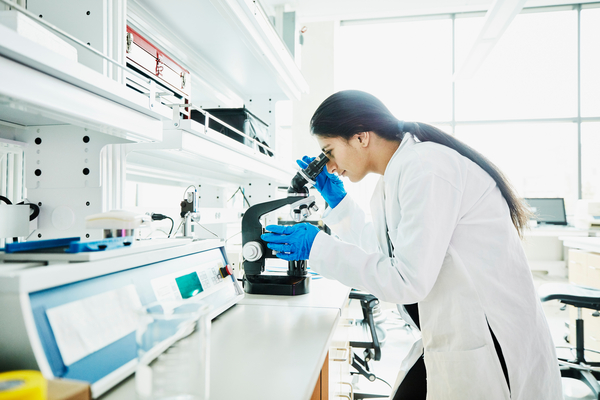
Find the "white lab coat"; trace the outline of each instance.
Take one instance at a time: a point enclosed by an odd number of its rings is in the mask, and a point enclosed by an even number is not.
[[[511,221],[508,206],[492,178],[477,165],[448,147],[431,142],[417,143],[408,133],[390,161],[375,190],[371,203],[373,223],[366,222],[364,212],[347,196],[325,217],[325,221],[343,241],[320,232],[315,239],[309,258],[311,268],[324,276],[373,294],[381,300],[398,304],[418,303],[422,339],[417,342],[403,363],[394,391],[423,350],[427,373],[428,399],[468,400],[487,399],[550,400],[563,398],[555,349],[518,234]],[[493,343],[488,324],[500,344],[508,370],[510,393]],[[393,257],[389,257],[386,226],[393,246]]]

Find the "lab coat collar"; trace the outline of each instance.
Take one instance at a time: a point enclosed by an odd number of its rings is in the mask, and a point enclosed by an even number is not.
[[[411,147],[416,143],[413,137],[409,133],[405,133],[404,137],[400,145],[390,159],[388,163],[384,172],[383,178],[384,182],[389,175],[395,175],[397,180],[396,171],[391,167],[395,162],[401,158],[400,153]]]

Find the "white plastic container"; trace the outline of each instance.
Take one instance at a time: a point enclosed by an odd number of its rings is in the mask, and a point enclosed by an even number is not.
[[[135,376],[137,399],[142,400],[166,400],[170,399],[201,400],[209,400],[209,369],[210,329],[209,306],[201,302],[186,301],[175,303],[153,303],[140,310],[140,318],[136,336],[138,352],[138,363]]]
[[[0,11],[0,23],[15,31],[20,35],[76,62],[78,57],[76,48],[66,42],[40,24],[34,21],[16,10],[8,10],[6,11]]]

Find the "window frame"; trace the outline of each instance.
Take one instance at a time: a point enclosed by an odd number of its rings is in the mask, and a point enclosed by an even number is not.
[[[524,8],[520,13],[534,13],[573,10],[577,12],[577,62],[577,86],[576,90],[577,96],[577,111],[576,115],[560,118],[537,118],[486,120],[456,120],[456,91],[455,82],[452,80],[451,121],[426,121],[433,125],[441,125],[451,127],[450,134],[455,135],[457,126],[468,125],[520,124],[527,123],[575,123],[577,127],[577,193],[578,199],[582,199],[582,123],[600,121],[600,113],[596,116],[582,117],[581,112],[581,35],[581,13],[583,9],[600,8],[600,2],[595,3],[558,5]],[[435,19],[451,19],[452,23],[452,76],[456,71],[456,19],[462,18],[479,17],[484,16],[485,12],[476,11],[472,12],[448,13],[437,14],[382,18],[375,18],[355,20],[340,20],[340,27],[362,24],[370,24],[396,22],[421,21]]]

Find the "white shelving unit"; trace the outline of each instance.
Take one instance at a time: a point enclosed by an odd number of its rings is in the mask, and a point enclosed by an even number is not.
[[[258,147],[251,148],[194,121],[176,118],[164,121],[164,138],[161,143],[135,144],[125,146],[127,154],[127,179],[130,181],[168,185],[201,184],[203,193],[200,203],[203,223],[214,224],[220,221],[212,215],[240,215],[244,209],[230,210],[227,201],[233,191],[242,188],[251,205],[278,196],[277,187],[287,185],[295,172],[292,162],[284,155],[276,154],[277,140],[275,129],[275,103],[280,100],[297,99],[308,90],[308,86],[292,56],[257,2],[241,0],[184,0],[176,4],[153,0],[128,0],[127,24],[189,71],[192,78],[191,103],[198,108],[247,108],[270,126],[269,141],[274,157],[261,153]],[[229,237],[233,232],[226,233],[227,228],[210,225],[224,237]]]
[[[150,110],[148,98],[138,93],[128,90],[122,85],[81,64],[66,58],[36,43],[21,36],[12,30],[0,25],[0,105],[0,121],[7,122],[17,127],[60,125],[75,125],[122,138],[131,141],[158,141],[162,139],[162,114]]]
[[[232,267],[239,268],[241,217],[246,207],[279,195],[278,187],[288,185],[294,173],[293,160],[276,154],[275,105],[277,101],[299,98],[309,88],[289,52],[269,22],[258,2],[250,0],[183,0],[176,2],[152,0],[105,0],[101,2],[74,0],[28,0],[25,15],[46,21],[43,28],[67,33],[60,38],[77,49],[79,62],[58,54],[0,24],[0,194],[10,194],[14,203],[24,199],[39,206],[40,212],[28,240],[76,237],[101,240],[102,231],[85,228],[85,216],[113,209],[134,208],[138,211],[163,213],[173,219],[173,228],[181,224],[180,201],[192,185],[199,200],[201,229],[195,225],[194,239],[218,238],[224,241]],[[131,25],[136,31],[189,72],[192,80],[191,101],[196,110],[216,107],[231,108],[245,107],[270,126],[269,141],[274,157],[239,142],[192,120],[182,118],[176,106],[163,104],[167,98],[156,83],[139,82],[147,78],[126,69],[126,25]],[[313,377],[322,363],[323,344],[308,361],[304,391],[313,390]],[[330,335],[332,320],[322,320],[317,327],[326,341]],[[153,238],[164,238],[172,226],[162,225],[151,233]],[[135,74],[137,91],[125,83]],[[331,315],[337,319],[338,312],[331,309]]]
[[[127,182],[153,183],[172,186],[179,192],[182,186],[203,184],[203,192],[217,194],[199,205],[218,215],[219,208],[226,208],[227,187],[233,190],[242,187],[254,203],[276,196],[277,186],[288,184],[294,170],[285,155],[271,157],[190,120],[179,119],[179,115],[154,97],[161,93],[139,93],[125,85],[121,68],[86,51],[84,44],[91,36],[97,42],[101,32],[105,40],[90,46],[112,58],[117,50],[116,62],[124,63],[125,26],[129,25],[192,73],[192,104],[197,108],[247,108],[270,125],[270,144],[275,152],[276,142],[274,110],[276,101],[299,98],[308,86],[295,62],[258,2],[245,0],[185,0],[175,3],[152,0],[107,0],[102,11],[92,3],[90,12],[85,12],[86,4],[60,0],[60,7],[53,8],[40,1],[27,2],[29,15],[40,18],[76,39],[79,62],[64,57],[0,24],[0,140],[22,143],[24,158],[22,172],[13,167],[13,180],[24,180],[28,200],[42,205],[38,228],[28,240],[70,236],[95,237],[84,229],[85,215],[121,207]],[[20,193],[13,193],[17,202]]]
[[[184,175],[194,175],[203,177],[205,181],[215,184],[221,184],[227,182],[237,185],[242,185],[253,180],[270,180],[274,182],[289,183],[290,177],[296,172],[291,168],[284,168],[272,157],[267,156],[255,148],[251,148],[200,124],[192,120],[181,120],[178,127],[173,127],[172,121],[166,121],[163,139],[160,143],[137,144],[127,145],[128,157],[128,174],[148,176],[149,173],[160,175],[160,169],[156,163],[160,163],[166,173],[164,180],[174,179],[171,171],[176,171]]]
[[[278,100],[299,99],[300,95],[308,90],[308,86],[287,48],[272,26],[258,2],[242,0],[185,0],[175,4],[153,0],[129,0],[127,23],[189,70],[192,77],[192,104],[204,108],[247,108],[270,125],[270,143],[273,150],[276,146],[274,108]],[[164,178],[173,180],[173,171],[189,174],[194,167],[200,169],[205,180],[222,184],[226,183],[245,184],[252,181],[268,179],[274,184],[287,184],[294,172],[285,156],[268,157],[233,140],[190,121],[183,120],[180,127],[165,123],[170,138],[163,143],[168,151],[160,153],[159,146],[128,146],[128,176],[147,175],[154,167],[149,154],[172,162],[173,170]],[[176,139],[180,143],[168,144]],[[181,168],[174,168],[178,161]]]
[[[239,107],[252,98],[269,96],[273,99],[299,98],[302,93],[308,91],[308,85],[284,43],[278,35],[258,2],[251,0],[182,0],[175,4],[158,0],[130,0],[128,4],[128,23],[143,33],[150,40],[164,49],[190,69],[193,77],[192,88],[192,103],[208,107]],[[258,112],[261,119],[266,117]]]

